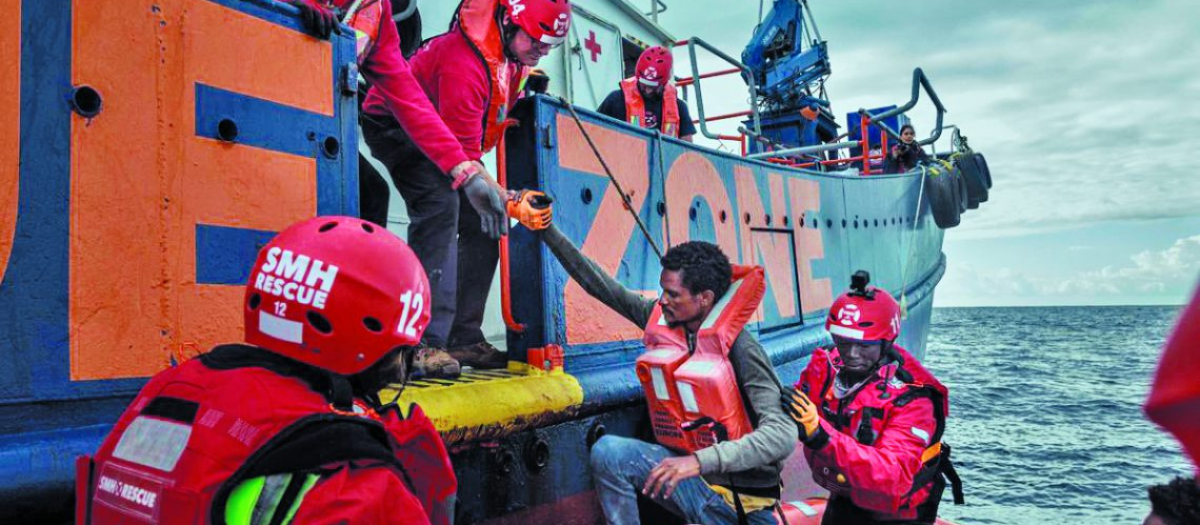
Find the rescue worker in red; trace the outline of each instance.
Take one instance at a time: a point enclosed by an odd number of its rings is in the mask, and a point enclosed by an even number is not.
[[[303,26],[319,38],[328,38],[343,22],[354,31],[360,73],[372,87],[374,112],[386,115],[412,139],[411,146],[421,152],[435,167],[435,175],[448,183],[456,181],[485,222],[491,221],[485,228],[490,232],[507,225],[500,204],[505,194],[487,176],[465,184],[472,174],[487,172],[464,149],[421,88],[401,50],[401,42],[393,17],[392,0],[293,0],[292,4],[300,9]],[[367,179],[360,182],[361,209],[372,216],[363,216],[385,227],[388,192],[384,181]]]
[[[245,344],[229,344],[156,374],[120,418],[93,459],[81,458],[77,498],[85,504],[82,523],[98,525],[129,523],[231,525],[337,523],[374,524],[450,524],[457,482],[441,438],[418,406],[411,405],[406,416],[393,398],[386,403],[378,396],[382,386],[406,376],[408,364],[430,317],[429,284],[413,252],[395,235],[366,221],[348,217],[317,217],[289,227],[262,248],[249,277],[244,300]]]
[[[795,387],[785,394],[784,406],[794,421],[815,481],[831,493],[821,524],[934,524],[947,477],[953,484],[955,503],[962,503],[961,487],[949,459],[950,449],[941,440],[949,410],[948,390],[906,350],[895,344],[901,325],[899,304],[884,290],[869,285],[870,275],[863,270],[853,274],[851,289],[832,304],[825,325],[836,345],[833,350],[817,349]]]
[[[673,57],[668,49],[655,45],[643,51],[638,60],[634,76],[620,82],[620,88],[607,96],[597,110],[601,114],[648,129],[658,130],[667,135],[691,142],[696,131],[686,104],[678,95],[676,87],[672,83]]]
[[[420,139],[386,110],[384,94],[373,87],[363,105],[362,130],[372,155],[386,167],[409,212],[408,241],[428,271],[433,289],[433,316],[425,336],[426,349],[418,356],[416,368],[430,377],[451,377],[459,375],[461,366],[503,368],[508,357],[487,342],[481,328],[485,307],[499,258],[498,238],[507,232],[503,190],[484,171],[468,171],[453,180],[440,176],[434,159],[413,144]],[[523,84],[532,67],[566,39],[572,14],[568,0],[465,0],[459,5],[450,30],[427,41],[412,58],[413,75],[470,160],[476,161],[495,148],[511,120],[506,116],[522,91]],[[480,206],[470,190],[458,191],[483,182],[496,191],[487,194],[487,206]]]

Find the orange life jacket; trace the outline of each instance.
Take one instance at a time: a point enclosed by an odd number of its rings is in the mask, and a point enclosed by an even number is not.
[[[529,72],[529,67],[518,66],[516,78],[511,78],[509,71],[509,61],[505,55],[501,30],[496,21],[496,14],[500,4],[500,0],[463,0],[456,14],[456,27],[465,37],[487,69],[491,92],[483,123],[482,144],[482,151],[487,152],[494,148],[502,136],[505,129],[514,122],[507,119],[507,112],[511,102],[515,99]]]
[[[645,104],[642,96],[637,86],[638,82],[637,76],[622,81],[621,86],[624,96],[626,108],[627,121],[641,127],[647,127],[645,116]],[[664,134],[678,138],[680,115],[677,100],[677,91],[675,86],[669,83],[664,87],[660,129]]]
[[[349,3],[346,7],[353,10],[347,12],[343,17],[341,22],[351,27],[355,31],[357,60],[360,65],[369,54],[378,38],[381,22],[384,17],[384,9],[383,0],[362,0]]]
[[[682,327],[669,327],[658,304],[654,307],[644,335],[645,352],[636,360],[636,372],[646,395],[653,430],[660,444],[681,451],[691,452],[710,446],[718,440],[734,440],[752,431],[752,426],[740,394],[738,382],[728,357],[731,347],[746,323],[755,314],[765,290],[763,268],[755,266],[733,266],[733,284],[723,298],[716,304],[695,335],[694,347],[688,343],[688,335]],[[698,423],[697,428],[685,428]]]

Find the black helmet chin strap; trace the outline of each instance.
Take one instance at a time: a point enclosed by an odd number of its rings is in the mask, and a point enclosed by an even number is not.
[[[505,56],[510,62],[518,62],[518,58],[512,53],[510,44],[520,30],[519,26],[512,22],[510,17],[507,16],[507,11],[501,7],[497,7],[496,22],[501,31],[501,37],[502,49]]]

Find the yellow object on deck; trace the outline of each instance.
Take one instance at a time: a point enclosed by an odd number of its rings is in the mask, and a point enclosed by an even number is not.
[[[583,390],[576,378],[560,371],[545,372],[521,363],[510,362],[507,370],[475,370],[466,372],[454,379],[423,379],[410,381],[403,392],[399,405],[404,408],[413,403],[420,405],[439,431],[447,445],[451,446],[473,441],[498,438],[533,427],[542,426],[571,418],[583,403]],[[397,394],[394,386],[380,391],[380,398],[386,402]]]

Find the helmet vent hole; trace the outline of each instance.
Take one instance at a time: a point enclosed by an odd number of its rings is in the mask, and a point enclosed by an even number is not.
[[[377,319],[372,317],[367,317],[362,320],[364,325],[369,331],[378,333],[382,331],[383,327],[381,322]]]
[[[330,222],[324,224],[318,228],[319,232],[323,233],[333,229],[339,225],[335,222]]]
[[[876,324],[872,321],[864,321],[860,323],[859,322],[859,326],[866,328],[868,328]]]
[[[361,226],[364,231],[368,233],[373,233],[375,232],[375,228],[371,225],[366,223],[362,223]]]
[[[260,293],[256,293],[251,296],[248,303],[248,307],[252,310],[257,310],[261,303],[262,299]]]
[[[315,311],[309,310],[306,315],[306,318],[308,322],[314,329],[323,334],[328,334],[332,332],[332,326],[329,320],[323,315]]]

